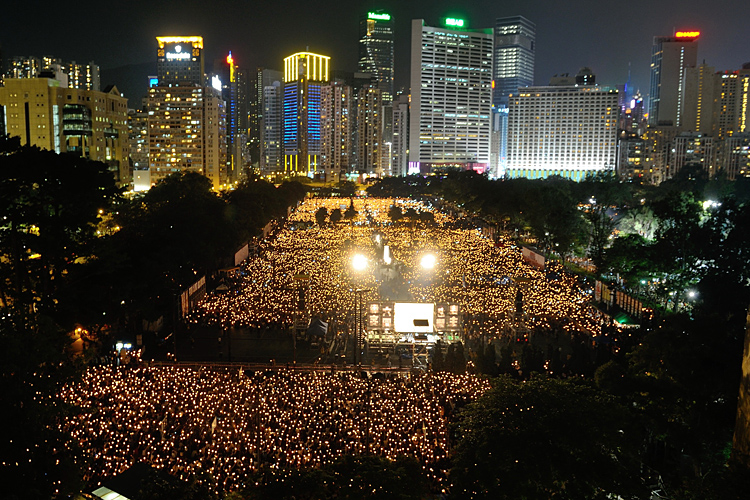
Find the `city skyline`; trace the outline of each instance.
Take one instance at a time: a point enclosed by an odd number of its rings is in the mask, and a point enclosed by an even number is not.
[[[111,5],[105,15],[91,3],[85,1],[75,10],[78,26],[92,26],[88,29],[62,31],[59,17],[37,15],[52,10],[54,4],[42,0],[17,5],[0,19],[0,43],[4,59],[26,55],[52,55],[65,59],[93,61],[106,71],[130,65],[153,64],[153,41],[156,36],[173,35],[204,36],[207,66],[224,58],[230,50],[238,66],[249,69],[259,66],[281,69],[284,57],[290,53],[308,50],[332,56],[332,68],[351,71],[357,68],[359,18],[369,10],[382,9],[393,15],[395,36],[395,88],[408,87],[410,26],[412,19],[424,18],[428,24],[438,25],[443,17],[463,17],[470,28],[491,28],[498,17],[522,15],[537,25],[537,44],[535,85],[546,85],[553,74],[576,73],[583,66],[591,67],[601,85],[625,84],[630,67],[632,89],[648,94],[650,53],[654,37],[671,35],[674,30],[687,29],[701,31],[697,60],[707,62],[719,71],[739,69],[750,57],[743,40],[739,2],[727,0],[709,3],[666,1],[652,2],[636,1],[626,8],[587,1],[564,5],[546,0],[493,2],[477,1],[467,5],[454,2],[371,2],[351,4],[337,0],[315,5],[291,1],[252,5],[223,2],[183,4],[178,10],[168,3],[136,0],[123,6]],[[102,81],[102,86],[111,83],[128,87],[124,82]],[[125,94],[131,100],[141,96]]]

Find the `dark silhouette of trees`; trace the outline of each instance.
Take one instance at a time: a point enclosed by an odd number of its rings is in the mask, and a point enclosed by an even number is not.
[[[612,397],[579,380],[557,380],[537,377],[522,383],[516,382],[507,376],[493,380],[493,388],[478,400],[468,405],[459,415],[456,433],[458,440],[451,469],[452,498],[495,499],[591,499],[619,495],[626,499],[645,494],[646,490],[640,478],[640,464],[638,454],[639,433],[633,428],[628,410]]]

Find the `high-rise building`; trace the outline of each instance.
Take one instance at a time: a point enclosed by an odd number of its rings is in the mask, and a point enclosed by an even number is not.
[[[226,181],[226,112],[224,102],[220,96],[220,90],[192,85],[178,85],[168,86],[161,85],[149,88],[147,106],[149,117],[149,159],[151,180],[152,184],[175,172],[190,171],[201,173],[211,180],[214,188],[220,188]]]
[[[99,66],[92,62],[85,64],[79,64],[73,61],[62,65],[63,69],[67,75],[68,87],[73,88],[81,88],[91,90],[100,90],[100,73]]]
[[[466,29],[463,19],[446,19],[444,28],[427,26],[422,19],[414,19],[412,24],[411,73],[411,89],[409,170],[423,172],[457,169],[473,169],[484,172],[490,166],[490,140],[491,126],[493,29],[481,30]]]
[[[726,173],[727,179],[731,180],[735,180],[741,177],[745,177],[750,178],[750,132],[743,132],[729,137],[723,141],[721,152],[721,160],[723,168]]]
[[[371,74],[375,83],[382,94],[384,102],[388,103],[393,99],[394,83],[394,39],[393,22],[391,15],[381,10],[368,12],[366,17],[360,20],[359,41],[359,57],[358,68],[360,72]]]
[[[721,72],[715,75],[714,92],[714,120],[713,136],[720,141],[735,134],[750,131],[750,64],[746,64],[742,70]]]
[[[148,115],[150,180],[152,184],[175,172],[190,171],[201,173],[210,179],[214,188],[218,189],[227,183],[226,159],[227,155],[226,128],[226,106],[221,94],[222,88],[219,76],[212,78],[212,86],[204,86],[206,78],[203,72],[203,38],[198,36],[157,37],[157,83],[150,86],[146,104]]]
[[[612,87],[574,86],[529,87],[510,97],[507,175],[511,177],[544,178],[555,175],[580,181],[591,173],[614,170],[617,162],[617,132],[619,119],[618,90]]]
[[[284,58],[283,136],[284,172],[295,175],[315,176],[322,174],[321,155],[321,87],[329,81],[329,69],[330,57],[308,52],[300,52]]]
[[[705,134],[711,134],[714,126],[714,88],[716,81],[714,68],[704,63],[696,67],[689,67],[685,69],[683,92],[683,109],[681,121],[683,130]]]
[[[41,58],[21,56],[12,58],[7,72],[5,76],[9,78],[35,78],[45,73],[44,77],[51,77],[59,81],[62,87],[101,91],[99,66],[92,62],[85,64],[79,64],[74,61],[70,62],[64,62],[58,58],[47,56]]]
[[[535,24],[522,16],[496,18],[495,27],[494,63],[493,76],[494,81],[493,104],[497,107],[507,106],[509,95],[517,93],[519,88],[533,85],[535,57],[535,44],[536,28]]]
[[[244,75],[236,65],[230,51],[226,59],[225,70],[222,75],[222,97],[226,104],[226,112],[227,164],[226,169],[228,182],[232,183],[238,181],[243,173],[243,147],[247,141],[247,129],[246,85]]]
[[[259,69],[257,76],[257,88],[261,89],[261,94],[257,99],[259,112],[257,116],[260,133],[259,137],[260,169],[264,175],[283,172],[283,72],[266,69]]]
[[[322,134],[321,138],[323,154],[321,159],[326,180],[337,180],[344,174],[349,173],[352,165],[352,129],[355,125],[353,121],[356,113],[352,111],[356,101],[352,87],[344,82],[337,79],[322,88],[322,101],[321,124]]]
[[[503,177],[507,161],[508,102],[509,95],[517,93],[519,88],[533,86],[535,55],[535,24],[523,16],[496,18],[494,33],[493,97],[491,175],[495,177]]]
[[[684,77],[686,68],[696,67],[698,40],[700,33],[696,31],[677,31],[674,36],[660,37],[655,37],[652,48],[650,92],[649,99],[649,125],[669,126],[682,127]]]
[[[197,36],[165,36],[156,38],[158,43],[157,50],[157,76],[160,85],[181,84],[204,85],[203,37]]]
[[[65,152],[76,154],[89,159],[106,163],[119,185],[124,186],[130,183],[130,176],[127,101],[113,85],[101,92],[92,90],[67,88],[54,78],[37,77],[33,78],[5,78],[5,87],[0,87],[0,116],[4,116],[7,134],[20,137],[21,143],[60,153]]]
[[[403,176],[408,175],[409,116],[409,97],[406,95],[399,95],[393,102],[393,123],[392,146],[392,170],[391,174],[394,176]]]
[[[357,126],[358,132],[357,137],[358,141],[357,148],[360,173],[382,177],[384,173],[384,156],[383,129],[383,112],[384,98],[380,89],[374,85],[361,88],[357,94]]]
[[[716,171],[715,167],[716,155],[714,146],[716,141],[712,137],[696,132],[681,132],[675,137],[672,150],[673,152],[670,164],[670,172],[671,176],[675,175],[681,170],[686,167],[691,167],[698,168],[705,171],[710,176],[715,175]]]
[[[148,114],[145,110],[129,109],[128,114],[129,146],[129,150],[130,162],[133,169],[133,191],[139,191],[147,190],[151,187],[149,162]]]

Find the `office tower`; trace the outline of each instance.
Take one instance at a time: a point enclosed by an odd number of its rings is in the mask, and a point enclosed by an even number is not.
[[[705,134],[711,134],[714,126],[714,116],[715,68],[704,63],[696,67],[689,67],[685,69],[683,95],[682,129]]]
[[[283,72],[266,69],[259,69],[257,74],[256,83],[257,88],[261,89],[261,94],[258,98],[258,114],[259,140],[260,170],[265,175],[283,172]]]
[[[533,85],[535,54],[535,24],[522,16],[514,16],[496,19],[494,32],[495,36],[493,80],[494,78],[493,104],[497,107],[508,106],[508,95],[517,93],[519,88]]]
[[[741,71],[726,71],[715,75],[714,89],[714,117],[713,136],[720,141],[735,134],[750,131],[750,63],[745,65]]]
[[[393,22],[389,14],[379,10],[374,12],[370,12],[360,21],[359,40],[359,59],[358,68],[360,72],[371,74],[382,94],[385,102],[389,103],[393,98],[394,80],[394,39]]]
[[[221,95],[222,85],[219,76],[213,75],[211,86],[204,86],[205,77],[203,71],[203,38],[198,36],[157,37],[157,83],[149,88],[146,107],[149,117],[149,158],[150,180],[153,185],[174,172],[189,171],[201,173],[210,179],[215,190],[224,187],[227,182],[226,104]]]
[[[321,174],[320,157],[322,153],[320,120],[321,108],[321,86],[329,82],[329,67],[330,57],[307,52],[300,52],[284,58],[283,136],[284,172],[288,174],[313,176]]]
[[[496,18],[494,34],[493,99],[492,136],[491,176],[500,177],[504,176],[507,160],[508,95],[517,93],[519,88],[533,85],[535,54],[535,24],[522,16]]]
[[[0,115],[4,115],[8,135],[20,137],[22,144],[62,153],[66,152],[76,154],[89,159],[106,163],[119,185],[124,186],[130,183],[127,99],[121,96],[116,87],[110,86],[101,92],[82,89],[73,89],[62,86],[57,79],[40,76],[34,78],[5,78],[5,87],[0,87]]]
[[[681,127],[682,123],[684,77],[686,68],[696,67],[699,32],[695,31],[678,31],[674,36],[662,37],[655,37],[652,48],[650,94],[649,99],[649,125]]]
[[[409,96],[405,95],[399,95],[393,102],[393,128],[392,151],[392,170],[391,174],[394,176],[404,176],[409,174],[408,170],[409,118]]]
[[[350,172],[352,165],[352,130],[355,125],[354,120],[356,113],[353,109],[356,101],[352,87],[341,80],[334,81],[322,88],[322,103],[321,122],[322,134],[321,138],[323,154],[322,159],[322,164],[326,180],[334,181],[340,179],[342,175]]]
[[[434,171],[458,169],[473,169],[484,172],[490,165],[490,139],[492,92],[492,61],[493,39],[492,29],[484,30],[470,30],[463,27],[464,21],[455,19],[446,19],[444,28],[426,26],[420,18],[412,21],[411,74],[411,89],[409,169],[423,173]]]
[[[149,89],[147,100],[147,107],[149,115],[149,159],[151,180],[152,184],[175,172],[190,171],[201,173],[210,179],[216,189],[226,182],[226,112],[224,102],[220,97],[220,91],[212,88],[189,85],[166,86],[160,85]]]
[[[360,173],[380,177],[384,176],[383,111],[384,97],[380,89],[375,84],[361,88],[357,93],[357,153]]]
[[[243,172],[243,145],[246,141],[246,129],[242,129],[242,124],[247,122],[246,95],[243,74],[236,65],[231,53],[229,52],[222,77],[222,97],[226,104],[226,114],[227,164],[226,168],[227,174],[227,182],[232,183],[238,181]]]
[[[160,85],[179,84],[204,85],[203,37],[197,36],[166,36],[156,38],[158,43],[157,50],[157,75]]]
[[[149,163],[148,111],[141,110],[146,108],[145,107],[145,101],[142,109],[128,109],[129,150],[130,161],[133,171],[133,191],[139,191],[147,190],[151,187]]]
[[[617,131],[619,118],[618,91],[611,87],[587,86],[524,87],[518,94],[511,95],[509,115],[508,150],[508,163],[507,174],[511,177],[544,178],[555,175],[581,181],[587,174],[615,169],[617,158]]]

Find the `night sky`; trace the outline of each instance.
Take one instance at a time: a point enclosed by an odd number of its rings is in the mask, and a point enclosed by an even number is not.
[[[246,1],[214,0],[198,1],[128,0],[117,2],[21,0],[7,3],[0,17],[0,42],[4,58],[19,55],[50,55],[79,62],[95,61],[103,70],[102,86],[113,82],[131,99],[131,92],[145,93],[147,72],[143,63],[155,63],[155,37],[163,35],[203,35],[207,69],[231,50],[238,66],[250,69],[260,66],[281,70],[283,57],[299,51],[309,50],[332,56],[333,69],[356,70],[358,20],[364,11],[382,8],[394,16],[396,35],[396,87],[408,87],[411,18],[424,18],[429,25],[439,26],[442,17],[463,17],[471,28],[493,27],[495,18],[521,14],[537,24],[535,84],[546,85],[553,74],[576,73],[584,65],[592,68],[599,84],[625,84],[630,63],[632,87],[648,93],[650,52],[653,36],[671,35],[674,30],[701,30],[698,58],[719,70],[735,70],[750,59],[750,37],[747,27],[747,0],[636,0],[628,2],[601,0],[556,1],[552,0],[446,1],[413,0],[366,2],[336,0],[304,1]],[[125,71],[115,69],[129,65],[141,65],[128,75],[141,89],[130,83],[106,80],[112,75],[122,79]]]

